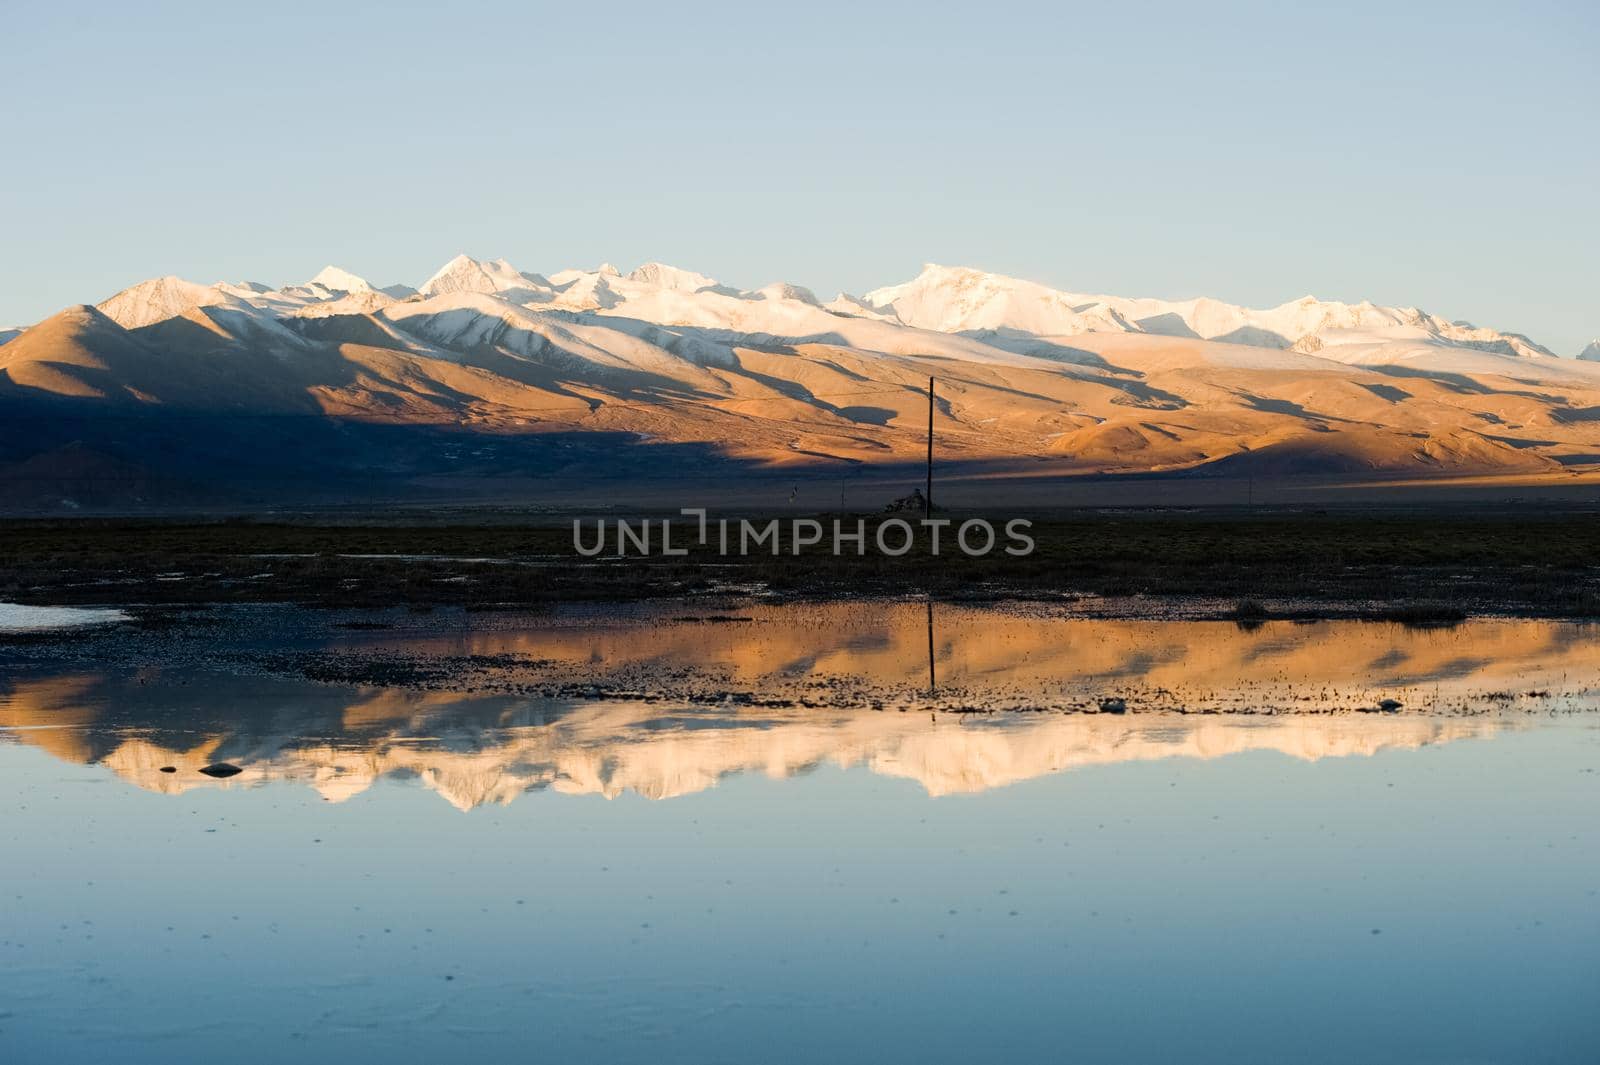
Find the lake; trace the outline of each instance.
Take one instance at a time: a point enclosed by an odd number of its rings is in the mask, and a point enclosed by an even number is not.
[[[736,602],[721,608],[572,607],[539,615],[335,615],[252,607],[172,630],[102,629],[0,646],[0,810],[5,810],[0,919],[0,1061],[393,1061],[433,1057],[625,1062],[787,1061],[1594,1062],[1600,1035],[1600,658],[1593,626],[1503,618],[1434,629],[1354,622],[1248,624],[1079,617],[1049,607]]]

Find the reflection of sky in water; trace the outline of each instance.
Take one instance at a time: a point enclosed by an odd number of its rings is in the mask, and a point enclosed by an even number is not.
[[[1600,828],[1600,730],[1580,716],[1478,739],[1308,762],[1271,751],[1083,766],[990,791],[932,799],[913,781],[830,764],[783,781],[748,772],[666,803],[548,793],[461,813],[413,782],[388,778],[337,805],[302,787],[208,788],[167,796],[132,788],[31,745],[0,744],[0,809],[6,810],[0,917],[0,1060],[158,1062],[197,1060],[389,1062],[444,1057],[522,1061],[796,1061],[1591,1062],[1600,1043]]]
[[[1477,621],[1447,631],[1339,624],[1241,626],[1071,621],[940,606],[939,674],[980,693],[1031,692],[1122,676],[1193,699],[1258,699],[1297,689],[1332,707],[1369,701],[1407,678],[1445,677],[1444,692],[1506,694],[1504,714],[1427,715],[1433,680],[1398,714],[1217,715],[1008,713],[977,717],[789,703],[755,706],[343,687],[155,666],[100,668],[90,643],[76,664],[27,667],[0,683],[0,1062],[340,1061],[867,1062],[1593,1062],[1600,1043],[1600,717],[1561,710],[1594,706],[1600,663],[1592,626]],[[837,676],[915,685],[927,662],[926,607],[907,603],[872,612],[819,609],[718,625],[547,620],[538,628],[340,635],[346,650],[401,641],[477,655],[510,652],[650,683],[656,663],[692,664],[760,694]],[[220,782],[198,771],[226,759],[243,772]]]
[[[113,609],[34,606],[0,602],[0,633],[13,632],[38,632],[50,630],[71,629],[111,623],[126,620],[128,615],[122,611]]]

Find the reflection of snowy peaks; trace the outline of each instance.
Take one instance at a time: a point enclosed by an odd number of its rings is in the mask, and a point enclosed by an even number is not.
[[[657,801],[702,792],[730,775],[758,772],[776,778],[796,776],[826,762],[916,782],[931,796],[981,792],[1076,768],[1181,757],[1210,759],[1248,751],[1272,751],[1303,760],[1376,754],[1492,734],[1505,726],[1495,721],[1412,717],[1383,720],[1287,716],[1264,722],[1216,719],[1153,723],[1078,716],[1001,720],[978,727],[930,729],[906,715],[808,712],[717,728],[661,729],[656,708],[602,703],[577,708],[554,725],[511,727],[418,743],[412,717],[394,723],[407,740],[305,744],[286,736],[260,759],[227,755],[228,737],[197,734],[193,747],[162,748],[139,734],[123,738],[97,760],[133,785],[175,795],[197,788],[248,787],[280,781],[306,783],[331,802],[359,795],[385,776],[413,778],[459,809],[510,802],[527,793],[543,790],[614,798],[629,792]],[[221,783],[198,771],[226,755],[241,763],[244,772]],[[395,708],[423,714],[441,707],[400,703]]]
[[[927,695],[928,616],[922,603],[772,605],[747,601],[736,624],[672,621],[673,605],[600,620],[587,608],[561,608],[438,633],[432,625],[401,626],[383,638],[388,647],[515,662],[479,675],[475,692],[342,687],[281,678],[214,676],[204,689],[160,672],[0,677],[0,740],[34,745],[69,763],[102,763],[144,787],[171,792],[219,785],[198,770],[221,760],[245,769],[221,787],[279,779],[308,782],[332,800],[354,794],[384,775],[416,777],[460,807],[510,800],[528,790],[664,798],[707,789],[732,773],[796,776],[827,762],[915,781],[933,795],[984,790],[1082,766],[1263,750],[1308,760],[1415,747],[1512,729],[1600,682],[1600,646],[1560,622],[1486,623],[1449,632],[1349,622],[1270,622],[1256,630],[1216,621],[1175,628],[1147,619],[1063,619],[1048,611],[940,604],[934,621],[942,696]],[[628,698],[556,699],[510,694],[532,683],[632,691]],[[1108,693],[1128,697],[1128,714],[1037,712],[1046,707],[1091,706]],[[737,698],[718,704],[684,701],[683,694],[711,691],[764,696],[759,714]],[[898,712],[933,707],[990,706],[990,716]],[[1385,696],[1401,700],[1403,714],[1356,714]],[[225,726],[216,722],[218,702],[238,708]],[[1465,716],[1438,716],[1423,707],[1458,708]],[[1566,678],[1556,695],[1543,686],[1553,677]]]

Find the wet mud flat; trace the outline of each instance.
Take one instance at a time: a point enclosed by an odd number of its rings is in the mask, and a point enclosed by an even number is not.
[[[578,556],[570,522],[394,525],[377,521],[186,521],[92,519],[0,522],[0,601],[48,605],[176,605],[281,602],[338,607],[517,610],[553,603],[703,597],[744,590],[787,601],[927,594],[944,601],[1143,601],[1151,615],[1245,619],[1351,617],[1437,623],[1475,615],[1600,618],[1600,515],[1587,511],[1520,510],[1509,506],[1489,512],[1110,510],[1033,520],[1033,554],[972,557],[946,550],[935,557],[920,540],[906,556],[834,554],[823,548],[799,554],[725,556],[690,542],[687,557]],[[870,537],[883,515],[819,514],[821,524],[865,522]],[[986,515],[947,512],[954,522]]]
[[[788,602],[728,597],[627,603],[567,603],[532,611],[477,612],[460,608],[341,610],[268,604],[134,610],[134,620],[85,630],[0,636],[0,666],[15,677],[91,669],[159,678],[184,671],[294,679],[347,688],[515,697],[563,702],[606,701],[747,712],[815,709],[968,715],[1004,714],[1177,715],[1587,713],[1600,704],[1600,626],[1581,621],[1491,618],[1427,625],[1351,620],[1161,618],[1102,602],[1095,614],[1063,602],[942,603],[923,599]]]

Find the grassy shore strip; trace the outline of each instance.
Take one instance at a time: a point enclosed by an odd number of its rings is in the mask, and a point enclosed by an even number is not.
[[[686,558],[580,558],[573,549],[571,527],[495,525],[278,524],[254,521],[0,521],[0,600],[44,604],[188,604],[214,602],[283,602],[346,607],[458,605],[484,609],[576,600],[630,600],[758,588],[798,599],[930,593],[944,599],[986,600],[1094,595],[1217,601],[1216,615],[1244,621],[1284,616],[1371,616],[1426,624],[1472,614],[1600,618],[1600,516],[1587,513],[1476,516],[1288,513],[1251,515],[1131,511],[1039,520],[1031,531],[1038,546],[1032,555],[970,558],[948,549],[935,558],[922,545],[902,557],[832,555],[826,545],[801,554],[726,556],[691,544]]]

